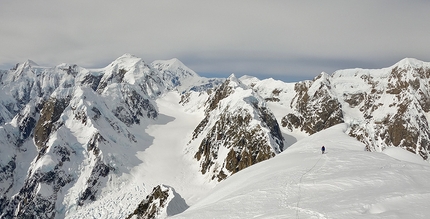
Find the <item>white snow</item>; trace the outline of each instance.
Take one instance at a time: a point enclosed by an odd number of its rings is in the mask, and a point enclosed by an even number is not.
[[[36,191],[39,195],[47,197],[51,196],[54,193],[53,188],[52,186],[44,183],[38,183],[38,185],[36,189]]]
[[[47,156],[43,156],[36,164],[34,168],[35,169],[39,169],[41,171],[48,172],[54,169],[56,164],[53,159],[50,155],[45,155]],[[34,175],[34,172],[33,173]]]
[[[420,60],[413,58],[404,58],[392,66],[390,67],[397,67],[395,66],[402,67],[410,67],[408,66],[415,68],[426,67],[430,67],[430,64],[428,62],[424,62]]]
[[[414,154],[399,147],[389,147],[391,148],[387,148],[382,152],[385,154],[399,160],[408,162],[415,163],[423,165],[430,165],[430,164],[424,161],[420,155]]]
[[[154,138],[153,144],[146,150],[138,153],[138,157],[144,162],[132,170],[132,174],[135,178],[136,182],[142,181],[147,185],[147,189],[150,190],[154,187],[160,184],[164,184],[174,188],[182,197],[186,199],[188,204],[192,204],[204,193],[212,186],[206,182],[201,174],[198,170],[198,163],[193,159],[194,153],[186,153],[187,139],[192,139],[191,135],[193,130],[203,118],[203,113],[186,113],[182,107],[178,103],[180,99],[178,92],[170,92],[157,101],[161,116],[159,120],[160,124],[156,124],[149,126],[146,132]]]
[[[428,206],[430,199],[429,171],[430,166],[396,160],[382,153],[364,152],[364,145],[343,133],[347,128],[345,124],[341,124],[308,137],[301,140],[276,157],[252,166],[232,176],[215,187],[204,199],[197,203],[181,214],[177,215],[171,218],[425,218],[429,217]],[[321,154],[320,149],[322,145],[327,146],[326,154]]]

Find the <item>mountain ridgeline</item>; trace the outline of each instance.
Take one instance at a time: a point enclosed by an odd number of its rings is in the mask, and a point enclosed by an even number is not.
[[[150,147],[151,143],[144,130],[160,118],[160,114],[156,101],[169,92],[177,92],[182,97],[180,103],[202,113],[203,118],[193,130],[189,130],[188,144],[178,146],[193,152],[184,154],[195,163],[200,174],[213,183],[217,183],[245,168],[273,157],[285,150],[289,143],[284,136],[294,132],[310,135],[340,123],[348,124],[348,134],[364,143],[368,151],[381,151],[388,147],[401,147],[420,156],[425,160],[429,161],[430,139],[428,119],[430,115],[430,64],[413,59],[405,59],[390,67],[376,70],[354,69],[336,71],[331,75],[323,73],[312,80],[293,83],[286,83],[272,79],[260,80],[250,77],[237,78],[233,75],[226,79],[208,78],[201,77],[178,60],[156,61],[147,65],[142,59],[126,53],[104,68],[88,69],[75,65],[63,64],[53,67],[42,67],[31,61],[27,61],[10,70],[0,70],[1,93],[0,112],[0,218],[66,218],[70,213],[96,202],[105,192],[114,187],[124,174],[132,174],[132,169],[142,162],[136,155]],[[174,189],[161,183],[134,205],[137,209],[129,209],[129,218],[153,218],[180,213],[189,207]],[[275,115],[270,107],[284,108],[283,115]],[[198,106],[190,106],[196,97],[202,104]],[[168,204],[174,199],[176,204]]]
[[[265,86],[268,82],[262,81],[254,82],[250,79],[247,85],[251,86],[269,102],[288,104],[288,112],[281,120],[281,125],[292,131],[297,130],[312,134],[339,123],[346,122],[350,127],[348,132],[350,136],[354,137],[365,144],[368,151],[382,151],[388,147],[400,147],[420,156],[425,160],[429,160],[430,140],[429,125],[428,121],[430,108],[430,64],[415,59],[405,58],[391,67],[380,69],[357,69],[339,70],[330,75],[322,73],[313,80],[295,83],[288,86],[281,85],[277,87],[269,89]]]

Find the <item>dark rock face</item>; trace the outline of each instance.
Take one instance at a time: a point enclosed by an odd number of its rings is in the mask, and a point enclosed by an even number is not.
[[[281,152],[284,150],[283,145],[283,140],[282,133],[280,129],[279,125],[276,119],[270,110],[266,107],[258,107],[255,103],[254,107],[259,110],[257,111],[259,115],[259,116],[264,122],[266,126],[270,131],[271,136],[273,136],[276,144],[279,145],[279,150],[276,150],[277,153]]]
[[[90,177],[87,181],[87,186],[86,188],[80,196],[77,204],[80,206],[84,205],[86,200],[95,201],[96,197],[102,184],[103,183],[99,182],[101,178],[108,176],[109,173],[112,168],[103,163],[100,159],[97,159],[97,161],[91,173]]]
[[[20,190],[19,194],[15,195],[3,211],[2,218],[35,218],[36,214],[40,218],[54,218],[56,213],[55,208],[55,201],[57,198],[57,194],[63,186],[71,182],[73,178],[63,170],[61,170],[59,165],[56,165],[53,170],[46,172],[35,172],[26,181],[23,188]]]
[[[328,79],[322,79],[323,75],[314,79],[313,83],[305,82],[298,82],[295,86],[296,94],[291,104],[292,107],[295,111],[295,113],[290,113],[283,117],[281,123],[283,127],[288,127],[291,131],[294,129],[299,129],[309,134],[313,134],[332,126],[343,122],[343,118],[342,107],[338,100],[330,92],[331,87]],[[315,86],[319,87],[314,92],[310,92],[310,88]]]
[[[217,88],[213,95],[213,97],[209,98],[207,102],[208,107],[207,108],[205,111],[207,113],[213,110],[217,107],[219,102],[223,99],[227,97],[234,92],[232,87],[229,86],[229,80],[228,80],[222,84],[219,88]]]
[[[56,99],[52,98],[45,103],[40,113],[40,117],[35,127],[35,131],[34,140],[37,146],[39,151],[44,151],[46,142],[49,136],[55,127],[54,123],[58,120],[66,107],[68,106],[70,99]]]
[[[106,143],[106,139],[99,133],[95,133],[87,144],[87,151],[92,152],[96,160],[95,164],[93,168],[89,177],[86,182],[86,187],[80,195],[77,204],[79,206],[83,206],[86,202],[91,201],[95,201],[96,197],[99,192],[99,190],[104,184],[103,178],[108,176],[108,175],[114,168],[107,165],[101,160],[99,145]]]
[[[153,190],[138,206],[127,218],[128,219],[134,218],[141,219],[153,219],[160,218],[164,213],[164,216],[171,216],[182,212],[188,208],[188,207],[181,197],[170,187],[162,185],[159,185],[155,187],[154,186]],[[176,207],[170,207],[174,205]]]
[[[84,79],[81,83],[81,85],[83,85],[90,86],[93,91],[96,91],[99,85],[103,75],[97,75],[87,74]]]
[[[116,117],[124,123],[130,126],[134,124],[140,124],[140,118],[144,117],[145,118],[149,118],[154,119],[158,117],[158,113],[155,107],[150,100],[144,97],[135,90],[123,90],[124,100],[124,104],[119,105],[113,112]],[[142,114],[146,112],[146,115]]]
[[[194,157],[199,161],[202,174],[209,174],[214,179],[220,181],[233,174],[245,168],[254,164],[271,158],[283,150],[283,138],[278,124],[272,113],[263,105],[261,101],[254,97],[240,97],[238,101],[243,101],[244,107],[231,108],[231,106],[222,106],[221,101],[235,94],[235,89],[243,89],[234,85],[237,79],[230,78],[214,91],[206,103],[206,116],[195,129],[193,133],[193,140],[203,134],[204,136]],[[228,154],[224,157],[220,157],[220,150],[227,150]],[[254,125],[255,121],[258,121],[258,125]]]
[[[250,129],[251,116],[248,115],[244,117],[236,115],[244,112],[233,112],[223,114],[211,129],[201,143],[198,152],[195,154],[195,158],[201,163],[201,170],[202,174],[206,174],[214,164],[214,160],[218,159],[218,155],[220,146],[229,149],[229,153],[224,162],[224,168],[233,174],[247,167],[259,162],[275,156],[275,152],[272,151],[269,143],[265,137],[264,132],[260,125]],[[224,170],[214,170],[213,179],[217,178],[218,182],[226,178],[228,173],[224,173]]]
[[[420,155],[423,159],[428,160],[430,152],[430,129],[426,115],[430,110],[429,105],[430,90],[429,86],[430,72],[429,68],[406,66],[394,66],[388,75],[386,86],[378,86],[377,79],[368,77],[366,78],[368,82],[372,87],[371,93],[360,94],[356,106],[360,106],[360,111],[363,113],[365,120],[364,124],[356,124],[352,126],[349,133],[367,145],[366,149],[370,151],[380,151],[388,147],[401,147],[407,150]],[[383,108],[390,109],[391,113],[386,113],[383,119],[374,120],[374,114],[380,114]],[[383,98],[392,99],[392,102],[385,102],[381,101]]]
[[[132,217],[132,216],[136,215],[138,219],[155,219],[160,214],[160,210],[161,208],[165,208],[167,204],[167,200],[169,195],[168,190],[166,190],[160,186],[156,186],[153,190],[150,195],[147,196],[146,199],[141,202],[133,213],[126,218],[128,219]]]
[[[8,196],[7,195],[10,191],[12,187],[14,184],[14,171],[16,167],[16,156],[15,156],[5,165],[0,165],[0,184],[3,185],[0,189],[0,209],[5,209],[8,204],[10,200]],[[0,211],[0,216],[2,212],[3,211]]]
[[[96,91],[101,94],[108,85],[114,83],[121,83],[125,74],[127,73],[127,70],[121,68],[113,72],[106,77],[102,77],[99,82]],[[91,80],[95,82],[98,79],[96,78],[95,78]]]
[[[21,121],[19,122],[20,126],[19,125],[19,130],[21,134],[20,139],[24,140],[31,136],[32,132],[36,125],[36,121],[34,117],[29,116],[27,117],[23,117]]]
[[[279,95],[282,91],[282,90],[275,88],[276,89],[272,90],[270,97],[267,97],[264,99],[268,102],[278,102],[280,101],[279,96]]]

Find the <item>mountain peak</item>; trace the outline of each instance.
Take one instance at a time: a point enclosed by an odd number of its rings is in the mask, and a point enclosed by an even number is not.
[[[424,66],[425,61],[424,63],[423,61],[413,58],[404,58],[395,64],[394,67],[408,67],[408,66],[416,68],[417,66],[418,68]]]
[[[28,66],[39,66],[37,63],[29,59],[27,60],[23,63],[23,65]]]
[[[237,79],[234,73],[232,73],[228,78],[228,80],[237,80]]]
[[[138,57],[134,55],[129,53],[126,53],[124,54],[117,59],[126,58],[138,58]]]
[[[158,71],[162,72],[164,78],[176,85],[180,85],[184,82],[185,82],[184,78],[195,78],[199,77],[196,72],[195,72],[189,68],[178,59],[176,58],[171,58],[173,59],[165,60],[156,60],[151,63],[151,66],[158,70]]]
[[[142,60],[142,59],[134,55],[129,53],[126,53],[116,59],[115,61],[128,60]]]
[[[196,73],[190,69],[178,59],[176,58],[171,58],[173,59],[162,61],[156,61],[154,62],[159,64],[158,65],[162,64],[163,65],[168,69],[172,70],[183,69],[189,72],[191,72]]]
[[[171,59],[166,61],[166,63],[170,64],[171,65],[185,65],[177,58],[173,58]]]
[[[330,75],[325,72],[321,72],[319,75],[314,78],[315,81],[318,80],[324,81],[328,81],[330,76]]]
[[[11,70],[16,70],[22,72],[24,68],[25,69],[32,68],[32,67],[39,66],[37,63],[29,59],[27,60],[26,61],[21,63],[17,63],[15,67]]]
[[[110,64],[110,66],[112,66],[119,65],[124,67],[129,66],[133,66],[140,62],[142,62],[144,61],[140,58],[134,55],[127,53],[119,57]]]
[[[241,87],[245,89],[247,89],[247,85],[246,85],[236,77],[234,73],[232,73],[227,79],[226,81],[229,81],[230,86],[237,87]]]

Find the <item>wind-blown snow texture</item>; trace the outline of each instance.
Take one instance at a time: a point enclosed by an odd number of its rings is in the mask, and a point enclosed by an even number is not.
[[[377,70],[354,69],[337,71],[331,75],[323,73],[310,82],[286,83],[271,79],[261,80],[246,76],[238,79],[233,75],[226,79],[209,79],[201,77],[176,59],[146,64],[142,59],[126,53],[102,69],[86,69],[75,65],[63,64],[53,67],[42,67],[30,60],[17,65],[14,69],[0,71],[1,92],[0,107],[0,218],[143,218],[147,217],[210,218],[361,218],[397,217],[425,218],[429,216],[426,210],[429,200],[429,129],[428,124],[430,105],[429,88],[430,64],[413,59],[405,59],[390,67]],[[319,150],[323,144],[329,153],[322,155]]]

